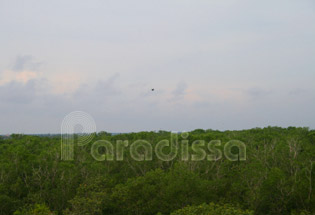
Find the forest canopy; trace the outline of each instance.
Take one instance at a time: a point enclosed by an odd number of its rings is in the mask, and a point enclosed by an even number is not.
[[[246,215],[255,214],[259,215],[278,214],[311,214],[315,212],[315,172],[314,168],[315,152],[315,131],[307,128],[295,128],[266,127],[239,131],[221,131],[197,129],[190,132],[188,138],[188,153],[196,153],[191,144],[196,140],[203,140],[207,143],[214,140],[220,140],[223,144],[216,146],[216,150],[223,150],[225,144],[232,140],[242,141],[246,146],[246,160],[231,161],[224,156],[220,159],[210,160],[206,159],[195,161],[190,158],[183,161],[179,156],[169,161],[162,161],[153,155],[151,160],[136,161],[126,150],[123,161],[118,159],[98,161],[91,155],[92,142],[83,146],[74,145],[74,160],[61,160],[61,135],[40,136],[16,134],[6,137],[0,137],[0,215],[30,215],[41,214],[86,215],[91,214],[100,215],[104,214],[119,215],[201,215],[206,214],[214,215],[229,214]],[[115,143],[119,140],[133,142],[140,139],[154,144],[171,136],[170,132],[164,131],[146,132],[115,134],[100,132],[95,134],[93,141],[106,140]],[[203,150],[209,154],[209,150],[205,144]],[[100,148],[100,153],[106,153],[104,148]],[[232,153],[239,154],[238,149]],[[179,135],[179,140],[184,139]]]

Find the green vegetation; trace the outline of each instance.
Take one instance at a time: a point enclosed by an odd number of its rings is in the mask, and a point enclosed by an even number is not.
[[[224,205],[220,205],[212,203],[208,204],[204,204],[197,206],[188,206],[182,209],[180,209],[170,214],[173,215],[221,215],[227,215],[225,214],[232,215],[253,215],[253,212],[247,210],[245,211],[226,204]]]
[[[224,215],[245,215],[255,214],[259,215],[278,214],[307,215],[315,212],[315,170],[314,166],[315,154],[315,131],[304,128],[290,128],[269,127],[262,129],[258,128],[240,131],[219,131],[198,129],[189,133],[188,139],[190,147],[194,140],[205,140],[207,144],[212,140],[222,140],[222,145],[215,148],[223,151],[224,144],[231,140],[239,140],[245,143],[247,155],[246,161],[231,161],[223,157],[217,161],[200,160],[202,161],[182,160],[179,156],[170,161],[161,161],[153,154],[153,161],[137,161],[131,158],[129,151],[125,151],[123,161],[96,161],[91,155],[91,143],[83,146],[74,146],[75,156],[74,161],[64,161],[60,159],[60,138],[56,136],[45,137],[22,135],[13,135],[9,138],[0,139],[0,215],[46,215],[50,214],[79,215],[158,215]],[[170,132],[160,131],[112,135],[105,132],[97,133],[93,141],[106,140],[114,143],[118,140],[127,140],[131,143],[136,140],[141,139],[147,140],[154,145],[161,140],[170,138]],[[204,149],[208,155],[212,153],[205,145]],[[190,154],[197,153],[190,148]],[[235,148],[234,153],[239,152]]]

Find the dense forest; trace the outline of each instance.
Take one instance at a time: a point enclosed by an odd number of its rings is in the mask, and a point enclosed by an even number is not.
[[[105,140],[115,143],[119,140],[126,140],[130,143],[138,139],[146,140],[154,145],[161,140],[170,138],[171,133],[166,131],[113,134],[102,132],[95,134],[93,141],[83,146],[74,145],[74,160],[61,160],[61,136],[42,136],[14,134],[8,137],[0,137],[0,215],[44,215],[48,214],[79,215],[129,215],[221,215],[225,214],[246,215],[290,214],[294,215],[311,214],[315,213],[315,169],[314,165],[315,157],[315,131],[307,128],[290,128],[268,127],[237,131],[220,131],[199,129],[189,132],[188,141],[190,156],[206,152],[208,156],[214,153],[205,146],[199,151],[192,147],[195,140],[203,140],[207,143],[213,140],[220,140],[222,144],[216,146],[215,150],[223,150],[225,144],[231,140],[239,140],[246,144],[246,160],[231,161],[224,156],[210,161],[206,159],[201,160],[185,159],[176,158],[169,161],[162,161],[153,154],[151,161],[138,161],[132,158],[127,149],[122,160],[115,159],[100,161],[95,160],[91,154],[91,144],[98,140]],[[232,152],[237,155],[239,152],[238,148],[233,148]],[[106,149],[100,148],[100,153],[106,153]],[[184,137],[179,136],[179,141]]]

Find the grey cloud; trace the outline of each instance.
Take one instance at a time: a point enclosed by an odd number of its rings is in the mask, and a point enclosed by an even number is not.
[[[42,64],[41,62],[37,62],[35,61],[33,56],[31,55],[19,55],[21,56],[17,56],[13,64],[12,69],[15,71],[21,71],[25,69],[34,70],[38,69],[38,67]]]
[[[32,102],[32,101],[36,96],[36,80],[32,80],[24,84],[22,83],[13,81],[4,85],[0,85],[0,93],[1,103],[6,102],[17,104],[23,104]]]
[[[36,78],[32,78],[34,79],[29,80],[25,83],[13,80],[0,86],[0,100],[3,105],[5,102],[19,105],[22,104],[28,104],[32,102],[36,98],[38,93],[45,89],[45,80],[40,79]],[[37,69],[41,63],[35,62],[33,56],[29,55],[23,55],[17,57],[12,68],[14,72],[19,72],[23,70],[28,69],[33,71]]]
[[[104,80],[99,80],[98,82],[94,83],[85,84],[80,87],[74,94],[74,98],[80,99],[94,100],[98,101],[102,99],[102,98],[109,97],[115,95],[117,95],[121,93],[121,91],[116,84],[119,77],[119,73],[117,73]]]
[[[254,88],[250,88],[245,91],[245,93],[251,97],[251,98],[255,99],[262,98],[266,96],[271,94],[273,92],[270,90],[266,90],[259,87],[252,87]]]
[[[56,113],[62,115],[75,110],[88,110],[93,112],[105,106],[106,110],[118,102],[116,101],[113,103],[111,102],[114,97],[122,93],[120,88],[116,84],[119,74],[114,74],[114,75],[105,80],[100,80],[94,84],[90,83],[82,85],[75,93],[56,95],[51,93],[47,87],[49,84],[48,80],[44,79],[33,79],[25,83],[13,81],[3,85],[0,85],[0,109],[8,111],[12,114],[15,110],[36,112],[37,111],[52,115],[56,115]],[[122,96],[118,99],[124,99]]]
[[[188,85],[184,82],[179,82],[176,87],[174,91],[172,92],[175,97],[179,97],[184,96],[187,92]]]
[[[297,89],[293,89],[289,91],[289,95],[293,96],[296,95],[301,95],[307,93],[307,90],[299,88],[295,88]]]
[[[106,95],[117,95],[121,93],[121,91],[116,84],[118,82],[119,78],[119,73],[117,73],[113,75],[106,80],[104,81],[99,81],[97,85],[96,86],[95,90],[101,94]]]

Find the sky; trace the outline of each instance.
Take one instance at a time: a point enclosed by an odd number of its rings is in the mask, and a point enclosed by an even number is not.
[[[66,0],[42,0],[0,0],[0,134],[19,133],[59,133],[63,118],[73,111],[83,111],[91,115],[95,120],[97,131],[124,132],[160,130],[187,131],[199,128],[225,130],[236,130],[269,126],[297,126],[315,128],[315,0],[266,0],[262,1],[244,0],[161,0],[157,1],[147,0]]]

